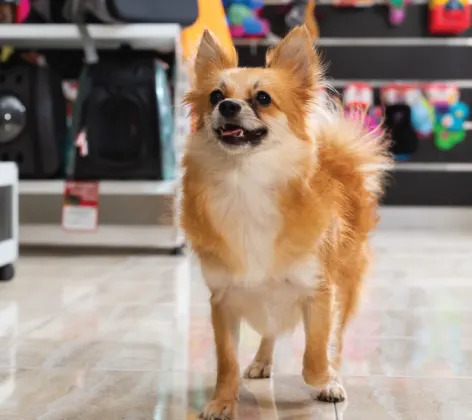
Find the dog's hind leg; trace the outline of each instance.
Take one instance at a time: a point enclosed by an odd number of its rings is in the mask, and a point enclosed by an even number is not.
[[[343,346],[343,337],[345,330],[356,311],[361,293],[363,284],[363,279],[366,273],[369,263],[369,257],[368,253],[364,252],[355,255],[349,260],[349,264],[345,264],[340,269],[337,276],[336,304],[337,314],[337,323],[334,338],[333,368],[339,372],[342,362]]]
[[[272,366],[275,343],[275,338],[262,337],[259,348],[254,359],[244,372],[244,377],[250,379],[256,379],[269,378],[272,373]]]
[[[303,362],[303,377],[306,383],[311,386],[316,390],[316,399],[328,402],[338,402],[343,401],[346,397],[345,391],[338,379],[336,370],[333,367],[329,357],[331,334],[334,322],[335,305],[334,298],[334,286],[326,283],[321,285],[314,295],[306,299],[303,305],[303,310],[306,339],[306,347]]]

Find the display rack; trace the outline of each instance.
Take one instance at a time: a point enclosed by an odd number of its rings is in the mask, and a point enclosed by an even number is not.
[[[122,45],[127,45],[135,49],[156,49],[163,52],[172,52],[180,36],[180,27],[176,24],[122,24],[118,25],[102,24],[91,24],[86,26],[97,48],[116,48]],[[83,44],[80,32],[76,24],[28,24],[20,25],[14,24],[8,25],[2,24],[0,28],[0,43],[11,45],[15,47],[46,48],[83,49]]]
[[[97,232],[69,232],[61,229],[61,211],[65,181],[56,180],[20,181],[20,244],[53,246],[58,245],[112,247],[143,247],[169,250],[173,253],[178,253],[182,250],[184,242],[182,233],[175,222],[177,183],[168,181],[106,181],[100,183],[99,226]],[[176,24],[91,24],[86,27],[97,49],[114,49],[123,46],[141,50],[156,50],[166,53],[175,53],[175,87],[174,102],[176,119],[182,118],[182,114],[179,110],[187,76],[183,68],[180,46],[181,27]],[[10,45],[14,47],[52,49],[56,48],[73,49],[83,49],[83,42],[78,27],[73,24],[27,24],[23,25],[0,25],[0,45]],[[185,135],[185,124],[176,120],[174,143],[177,157]],[[167,216],[159,215],[168,212]]]

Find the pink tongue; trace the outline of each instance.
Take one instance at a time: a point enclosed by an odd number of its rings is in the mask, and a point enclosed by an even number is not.
[[[243,131],[242,129],[237,129],[235,130],[227,131],[223,131],[223,135],[226,136],[236,136],[240,135]]]

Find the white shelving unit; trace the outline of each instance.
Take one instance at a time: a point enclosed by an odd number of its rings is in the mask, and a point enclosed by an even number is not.
[[[13,265],[18,257],[18,173],[16,165],[12,163],[0,162],[0,281],[4,281],[11,280],[14,274]]]
[[[98,48],[116,48],[124,44],[128,45],[134,49],[154,49],[164,52],[174,51],[180,36],[180,27],[176,24],[122,24],[118,25],[102,24],[92,24],[87,26],[91,36]],[[17,47],[40,48],[51,48],[82,49],[83,45],[78,27],[73,24],[30,24],[20,25],[0,25],[0,42]]]
[[[105,181],[100,183],[100,200],[99,204],[100,224],[96,233],[69,232],[62,229],[60,217],[65,182],[56,180],[47,181],[21,181],[19,186],[20,198],[20,244],[55,246],[141,247],[178,251],[183,245],[183,237],[175,222],[175,199],[177,195],[177,183],[168,181]],[[187,78],[182,62],[180,43],[180,26],[176,24],[94,24],[86,26],[98,52],[102,49],[113,49],[124,45],[141,50],[157,50],[164,53],[175,52],[175,91],[176,125],[174,141],[177,156],[186,132],[186,124],[180,120],[184,114],[178,111]],[[83,42],[78,27],[73,24],[30,24],[26,25],[0,25],[0,45],[9,45],[22,48],[48,48],[83,49]],[[172,215],[165,220],[158,214],[166,211]]]
[[[146,196],[163,195],[174,195],[175,191],[175,182],[171,181],[129,181],[125,182],[117,181],[102,181],[100,184],[100,193],[102,196],[113,195],[120,195],[125,194],[129,196],[138,196],[142,195]],[[20,181],[20,194],[25,195],[37,195],[38,193],[42,195],[58,195],[63,194],[65,182],[60,180],[53,180],[49,181]]]

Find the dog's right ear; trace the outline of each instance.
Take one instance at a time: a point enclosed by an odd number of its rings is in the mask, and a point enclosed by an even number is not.
[[[238,63],[238,59],[237,54],[234,48],[229,52],[224,50],[223,48],[209,30],[205,29],[199,44],[198,50],[194,62],[194,73],[197,80],[204,78],[212,74],[216,71],[219,71],[231,68],[237,67]]]

